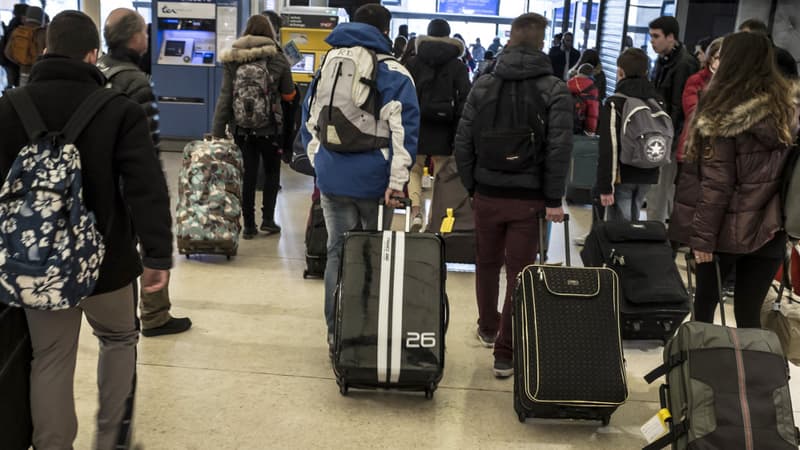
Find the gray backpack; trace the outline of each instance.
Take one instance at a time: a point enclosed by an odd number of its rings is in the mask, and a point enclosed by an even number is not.
[[[619,94],[613,95],[626,99],[622,112],[621,141],[619,159],[623,164],[644,169],[650,169],[664,166],[670,164],[671,151],[674,135],[673,125],[670,117],[655,99],[644,100]],[[612,114],[612,120],[617,118]]]
[[[396,62],[393,70],[406,70],[389,55],[378,55],[373,51],[363,47],[334,48],[326,56],[312,87],[309,117],[307,124],[308,128],[315,130],[320,142],[327,150],[339,152],[364,152],[388,147],[390,142],[390,131],[388,121],[379,119],[382,100],[376,82],[379,62],[391,60]]]
[[[265,59],[240,65],[236,70],[233,85],[233,96],[232,107],[234,115],[234,121],[237,127],[247,130],[260,130],[274,126],[279,128],[281,111],[280,102],[277,101],[273,78],[270,73]]]

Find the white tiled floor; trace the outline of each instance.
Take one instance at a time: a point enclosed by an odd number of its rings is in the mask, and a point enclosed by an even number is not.
[[[311,191],[311,180],[285,169],[277,219],[284,229],[280,237],[263,236],[241,243],[239,256],[230,261],[217,257],[187,260],[177,256],[171,284],[174,316],[190,316],[195,327],[182,335],[142,339],[139,346],[138,389],[135,424],[136,441],[146,449],[394,448],[443,448],[638,449],[645,443],[638,429],[657,409],[657,385],[648,386],[641,377],[661,361],[661,347],[654,343],[629,343],[625,345],[630,399],[615,413],[608,428],[593,422],[531,420],[520,425],[512,406],[512,380],[496,380],[491,373],[492,351],[481,347],[474,336],[477,313],[474,295],[474,274],[467,272],[449,273],[447,288],[452,308],[445,376],[433,401],[428,401],[420,394],[356,391],[347,397],[340,396],[328,361],[323,314],[323,283],[319,280],[304,281],[304,232]],[[88,325],[83,325],[75,386],[80,426],[76,449],[90,448],[97,394],[95,376],[97,345]],[[571,236],[583,235],[589,225],[589,210],[572,207]],[[166,152],[163,157],[174,199],[180,154]],[[800,418],[800,369],[792,367],[795,416]],[[550,260],[562,260],[561,233],[555,226]],[[580,261],[577,249],[571,248],[573,263]]]

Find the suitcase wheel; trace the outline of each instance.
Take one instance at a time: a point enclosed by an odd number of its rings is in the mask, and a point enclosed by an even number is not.
[[[525,423],[525,422],[527,418],[526,414],[522,412],[518,412],[518,419],[520,423]]]
[[[303,279],[308,279],[309,274],[308,270],[304,270],[303,273]]]
[[[186,255],[185,253],[185,258],[188,259],[190,259],[190,255],[187,253]]]
[[[605,427],[609,425],[610,423],[610,416],[606,416],[601,419],[602,421],[602,426]]]
[[[231,255],[226,255],[226,258],[229,262],[231,259]]]
[[[341,395],[343,396],[347,396],[349,389],[347,385],[347,384],[342,381],[340,381],[338,382],[339,386],[339,390]]]

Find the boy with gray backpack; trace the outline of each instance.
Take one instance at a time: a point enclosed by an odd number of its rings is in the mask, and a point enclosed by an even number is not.
[[[600,146],[595,190],[599,195],[602,206],[606,207],[605,219],[609,221],[637,221],[649,187],[659,181],[659,169],[670,162],[670,151],[674,135],[671,119],[663,108],[663,103],[655,89],[647,78],[649,59],[641,49],[629,48],[618,57],[618,82],[615,94],[608,98],[600,113],[598,132],[600,136]]]

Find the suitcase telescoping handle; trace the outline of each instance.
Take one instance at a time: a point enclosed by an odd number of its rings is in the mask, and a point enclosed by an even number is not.
[[[405,209],[405,232],[410,232],[411,226],[411,208],[412,204],[411,199],[403,197],[393,197],[394,200],[400,201]],[[378,231],[383,231],[383,227],[384,213],[386,206],[382,200],[379,204],[378,219]]]
[[[544,264],[547,244],[547,225],[546,214],[543,210],[539,215],[539,246],[540,264]],[[570,244],[569,225],[569,221],[570,219],[569,214],[564,214],[563,224],[564,228],[564,238],[565,264],[567,267],[571,266]]]
[[[696,269],[696,261],[692,251],[691,250],[686,254],[687,278],[687,285],[691,300],[690,304],[691,314],[691,320],[695,321],[695,309],[694,304],[696,293],[695,284],[693,284],[693,276],[695,283],[697,274]],[[715,266],[716,277],[722,326],[727,326],[726,321],[724,306],[725,305],[722,286],[722,279],[718,255],[713,257],[713,263]]]

